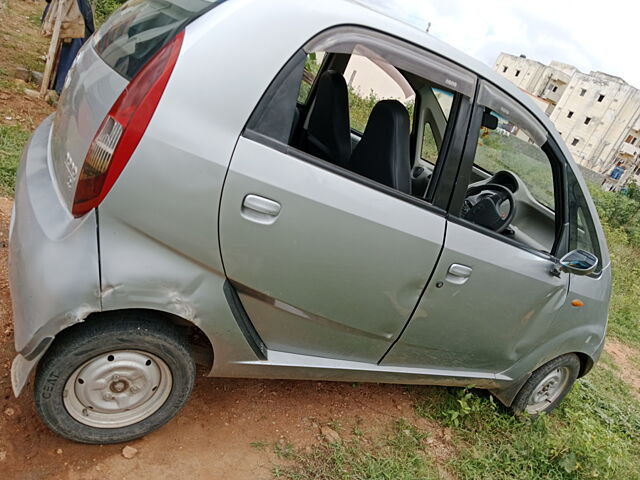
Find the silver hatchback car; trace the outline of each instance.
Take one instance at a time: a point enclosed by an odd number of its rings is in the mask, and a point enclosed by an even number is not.
[[[83,443],[113,443],[140,437],[170,420],[188,400],[199,362],[210,376],[364,381],[488,388],[506,406],[535,415],[552,410],[597,360],[603,348],[611,283],[610,263],[604,236],[589,192],[561,137],[538,107],[523,93],[483,65],[418,30],[349,0],[325,0],[311,4],[294,0],[131,0],[110,18],[81,51],[69,75],[57,111],[37,128],[24,152],[19,171],[10,241],[10,273],[17,356],[12,365],[13,390],[18,396],[34,371],[35,406],[45,423],[58,434]]]

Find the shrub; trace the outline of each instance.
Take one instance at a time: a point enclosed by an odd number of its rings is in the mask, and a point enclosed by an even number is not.
[[[126,0],[96,0],[94,4],[94,17],[96,28],[103,24],[109,16],[123,4],[124,4]]]

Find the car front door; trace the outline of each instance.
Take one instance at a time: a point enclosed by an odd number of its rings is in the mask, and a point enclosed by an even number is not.
[[[487,84],[482,82],[471,134],[472,143],[467,146],[459,186],[464,197],[468,182],[503,182],[508,184],[515,178],[517,183],[511,186],[518,209],[510,225],[501,234],[472,222],[461,213],[461,201],[449,217],[444,249],[436,270],[406,330],[382,361],[384,365],[418,366],[484,373],[505,371],[537,347],[540,340],[553,324],[556,314],[567,302],[569,274],[553,275],[554,254],[560,248],[556,233],[563,222],[564,165],[560,159],[554,158],[548,145],[546,132],[530,113],[514,100]],[[482,123],[489,113],[497,119],[490,129]],[[495,173],[506,171],[513,175],[499,174],[496,178]]]
[[[438,261],[445,237],[445,212],[426,201],[398,191],[320,159],[288,145],[303,64],[310,58],[299,52],[280,73],[265,95],[236,146],[224,185],[219,221],[221,252],[227,277],[235,289],[251,323],[263,343],[271,350],[323,357],[377,363],[401,333]],[[469,121],[454,109],[450,114],[465,131]]]

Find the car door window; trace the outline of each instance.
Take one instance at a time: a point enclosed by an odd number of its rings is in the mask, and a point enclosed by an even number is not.
[[[491,174],[504,170],[514,173],[525,185],[528,191],[536,201],[550,210],[554,210],[554,189],[553,174],[549,159],[546,154],[517,123],[512,122],[493,111],[487,109],[486,113],[496,118],[497,124],[496,128],[481,127],[476,153],[474,161],[475,166]]]
[[[321,161],[354,173],[376,183],[430,202],[426,195],[427,189],[447,134],[454,126],[449,120],[459,92],[445,88],[430,78],[397,67],[373,50],[355,47],[333,53],[330,49],[307,52],[298,52],[283,69],[257,107],[246,128],[294,148],[291,152],[300,151]],[[430,161],[423,163],[429,167],[415,172],[417,150],[419,159],[421,150],[426,153],[429,148]],[[372,120],[372,113],[376,108],[382,112],[377,115],[377,124],[367,138],[367,128]],[[424,129],[414,132],[414,114],[424,118]],[[295,100],[291,108],[289,91],[295,88]],[[399,124],[393,120],[402,119],[400,131],[394,128]],[[467,85],[462,81],[457,79],[449,83]],[[368,55],[356,54],[353,50],[366,51]],[[420,103],[422,112],[414,112]]]
[[[463,219],[499,234],[499,238],[508,239],[524,246],[551,255],[555,244],[562,212],[555,211],[562,206],[562,190],[557,187],[563,182],[561,161],[554,156],[547,142],[547,132],[534,116],[514,99],[490,84],[483,82],[478,98],[477,115],[482,117],[481,126],[476,133],[477,138],[469,184],[461,213]]]

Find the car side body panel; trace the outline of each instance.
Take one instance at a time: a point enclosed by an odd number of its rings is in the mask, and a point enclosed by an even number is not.
[[[252,350],[224,296],[225,275],[219,245],[218,210],[228,166],[244,126],[267,87],[292,54],[318,33],[337,25],[359,25],[401,38],[450,60],[491,81],[527,107],[553,135],[586,192],[586,186],[558,132],[533,101],[486,66],[417,29],[346,0],[328,0],[314,4],[290,0],[232,0],[221,5],[188,26],[180,55],[162,98],[144,136],[116,184],[98,209],[77,220],[71,217],[54,185],[48,151],[50,120],[45,121],[34,134],[20,165],[11,242],[11,284],[16,320],[16,348],[26,359],[47,336],[53,338],[63,329],[86,318],[91,312],[140,308],[172,313],[199,327],[207,335],[215,350],[211,375],[275,378],[321,378],[457,385],[475,384],[484,388],[506,389],[546,358],[577,350],[596,359],[602,346],[610,284],[609,256],[593,202],[587,197],[602,248],[604,269],[599,281],[588,277],[571,281],[570,292],[586,297],[584,314],[568,310],[569,319],[551,320],[546,343],[500,373],[484,368],[418,368],[368,364],[273,351],[263,361]],[[112,89],[101,100],[91,97],[85,106],[91,115],[91,128],[95,128],[126,83],[114,73]],[[77,163],[82,161],[79,145],[92,141],[87,131],[69,128],[66,133],[83,134],[71,144]],[[101,68],[97,58],[75,70],[77,83],[88,68]],[[26,378],[35,361],[20,361],[21,378]],[[66,148],[56,139],[60,156]]]

